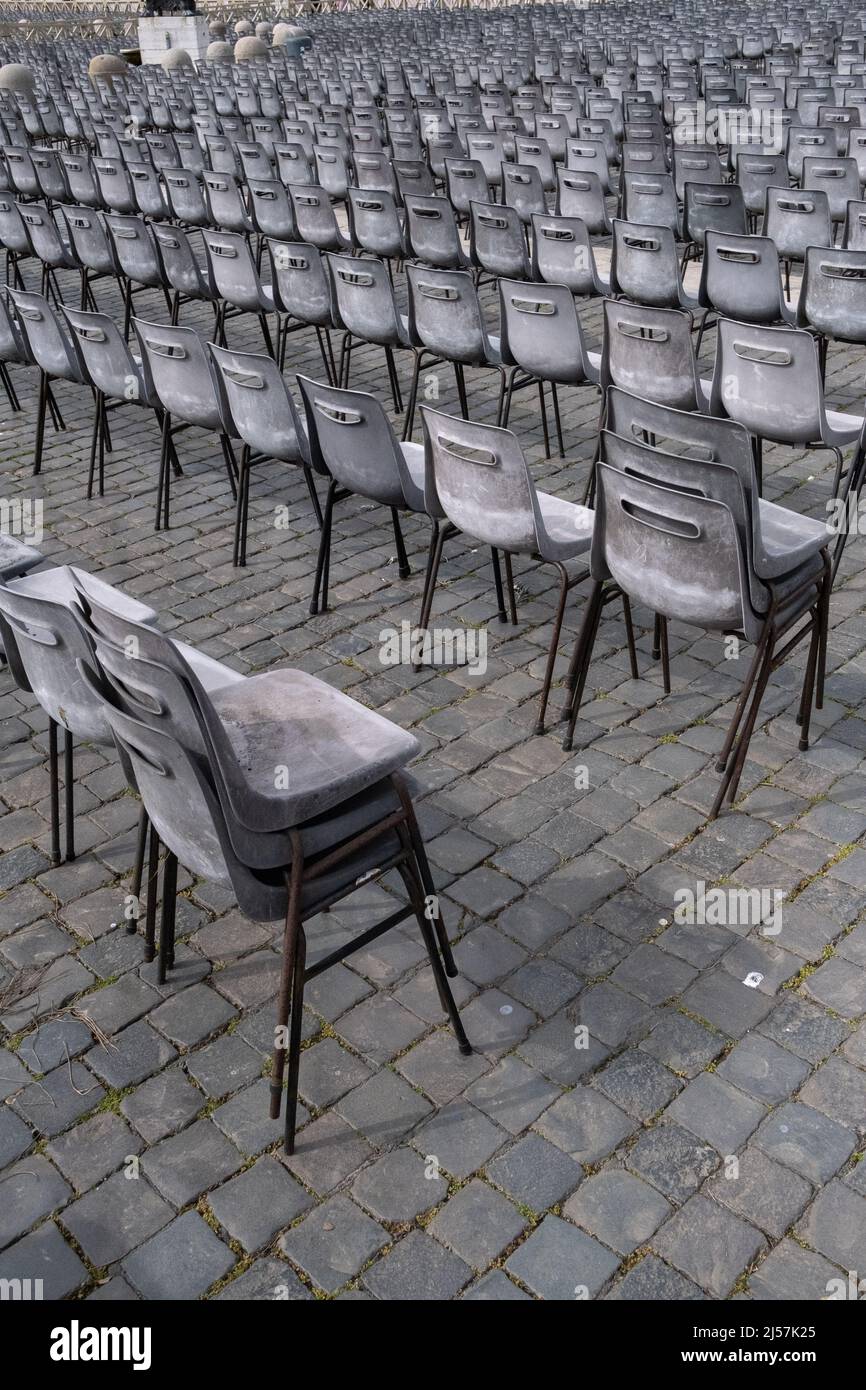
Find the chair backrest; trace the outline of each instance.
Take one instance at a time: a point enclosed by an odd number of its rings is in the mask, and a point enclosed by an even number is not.
[[[736,235],[747,235],[746,213],[742,190],[737,184],[715,184],[687,182],[684,189],[683,226],[684,238],[703,246],[708,229]]]
[[[597,464],[596,514],[590,563],[595,580],[612,577],[622,590],[663,616],[713,630],[742,631],[746,622],[744,559],[733,514],[725,503],[639,478],[601,461]]]
[[[427,473],[425,492],[429,505],[433,497],[437,506],[458,529],[484,544],[519,553],[536,553],[539,544],[538,511],[535,489],[519,441],[510,431],[459,419],[422,405]]]
[[[816,156],[830,158],[834,157],[836,145],[835,133],[830,130],[801,125],[789,127],[787,139],[787,161],[789,178],[799,183],[803,173],[803,162],[806,157]]]
[[[502,166],[505,161],[506,155],[503,136],[485,130],[467,134],[465,154],[469,159],[477,161],[482,167],[489,186],[498,188],[502,181]],[[459,150],[454,153],[460,154]]]
[[[263,312],[267,306],[262,286],[248,240],[243,234],[204,229],[202,233],[211,281],[219,297],[235,307],[245,311],[257,313]]]
[[[354,493],[390,507],[404,508],[406,504],[406,490],[403,479],[407,470],[402,454],[381,403],[366,393],[335,388],[300,375],[297,379],[304,403],[311,460],[320,471],[327,472],[342,486]]]
[[[95,208],[105,206],[95,178],[90,158],[81,154],[63,153],[60,157],[66,176],[70,194],[77,204]]]
[[[367,257],[361,259],[346,255],[327,254],[327,261],[331,276],[336,322],[355,337],[378,344],[396,346],[402,341],[393,290],[387,267],[383,261]]]
[[[42,195],[50,202],[57,203],[65,201],[70,196],[64,169],[56,150],[31,149],[31,161],[35,170]]]
[[[530,273],[522,222],[516,209],[505,204],[496,204],[471,202],[470,207],[470,257],[474,265],[491,275],[524,278]]]
[[[801,444],[820,442],[823,430],[823,394],[816,339],[811,333],[795,328],[762,326],[721,319],[718,324],[718,340],[711,396],[711,413],[726,415],[742,424],[755,435],[782,443]]]
[[[806,252],[798,311],[798,324],[812,328],[830,337],[847,342],[866,343],[866,250],[810,247]]]
[[[56,269],[70,266],[70,254],[65,246],[54,217],[45,204],[31,202],[21,206],[22,219],[26,227],[33,251],[43,264]]]
[[[468,215],[471,201],[490,202],[490,185],[483,166],[480,161],[466,158],[450,158],[445,160],[445,185],[448,198],[456,212],[462,215]]]
[[[77,383],[84,383],[86,377],[76,345],[46,298],[39,294],[9,288],[8,293],[14,305],[17,325],[32,360],[49,376]]]
[[[784,320],[781,273],[778,249],[770,238],[757,236],[734,236],[715,231],[707,231],[698,300],[706,307],[712,307],[722,316],[750,322],[769,324],[778,323]]]
[[[6,585],[0,585],[0,633],[14,673],[19,680],[23,677],[49,718],[79,737],[101,744],[111,742],[101,705],[80,678],[76,662],[80,659],[92,659],[92,648],[73,606],[20,592]]]
[[[176,292],[192,298],[212,301],[216,296],[216,290],[211,281],[208,267],[200,262],[193,249],[189,234],[178,226],[154,225],[152,229],[154,240],[160,260],[165,283]]]
[[[112,246],[100,214],[87,206],[63,205],[59,210],[75,257],[79,264],[95,274],[116,274],[117,269]]]
[[[524,224],[530,224],[533,213],[543,213],[547,211],[547,203],[541,177],[536,166],[513,163],[504,163],[502,167],[502,201],[515,209]]]
[[[221,434],[228,434],[228,425],[211,359],[204,342],[192,328],[155,324],[135,317],[133,323],[141,355],[144,378],[149,394],[158,398],[166,412],[182,421]]]
[[[653,176],[624,172],[621,181],[621,216],[629,222],[668,227],[676,237],[679,232],[679,212],[672,176]]]
[[[146,223],[142,217],[134,215],[105,214],[105,224],[111,241],[116,263],[123,275],[139,284],[155,287],[162,285],[163,280],[159,258],[150,224]]]
[[[787,177],[787,162],[784,154],[772,154],[759,150],[751,151],[744,149],[738,154],[736,160],[736,179],[742,190],[744,203],[747,213],[754,216],[764,212],[767,187],[783,187]]]
[[[412,341],[422,343],[429,351],[448,360],[469,364],[483,363],[487,356],[486,334],[476,289],[471,275],[464,271],[433,269],[408,263],[406,267],[408,294],[409,331]]]
[[[63,306],[62,311],[77,345],[77,349],[91,383],[108,398],[147,405],[151,403],[143,394],[144,387],[141,374],[126,341],[112,318],[104,313],[76,310]]]
[[[106,207],[113,212],[124,215],[129,215],[137,212],[137,203],[128,171],[120,158],[108,158],[95,156],[92,161],[92,165],[102,199]]]
[[[673,152],[673,176],[676,195],[679,202],[684,202],[686,183],[711,184],[721,184],[725,181],[718,151],[710,147],[702,148],[689,147],[687,148],[675,148]]]
[[[808,247],[812,245],[829,246],[833,244],[833,232],[827,193],[815,190],[805,192],[794,189],[769,187],[767,191],[762,233],[776,244],[780,257],[791,260],[802,260]]]
[[[645,396],[678,409],[695,410],[706,408],[699,382],[691,334],[691,320],[688,314],[677,310],[629,304],[608,299],[604,301],[604,332],[601,369],[601,386],[616,385],[639,396]]]
[[[31,158],[29,149],[25,146],[21,147],[8,144],[2,147],[3,158],[12,187],[19,196],[26,198],[38,198],[41,192],[38,177]]]
[[[252,229],[252,224],[246,208],[237,176],[229,172],[209,170],[204,172],[202,176],[212,225],[222,230],[238,233],[249,233]]]
[[[518,366],[530,375],[540,379],[576,385],[597,377],[589,362],[581,326],[571,289],[564,285],[538,285],[502,278],[499,282],[502,361]]]
[[[409,249],[414,258],[428,265],[442,269],[456,269],[465,263],[453,208],[447,198],[416,195],[407,195],[404,200],[406,216],[406,236]]]
[[[580,218],[585,224],[590,235],[606,235],[610,230],[604,191],[597,175],[590,171],[572,171],[559,167],[557,171],[557,190],[555,210],[558,216],[573,218]]]
[[[579,136],[567,140],[567,168],[575,171],[595,173],[599,180],[603,191],[607,194],[612,193],[612,187],[607,146],[605,140]]]
[[[131,180],[138,211],[144,216],[160,219],[167,217],[168,209],[159,173],[150,162],[127,162],[127,169]]]
[[[268,241],[267,245],[271,269],[271,278],[275,301],[282,312],[290,313],[297,321],[323,328],[333,328],[332,292],[330,281],[322,256],[318,248],[307,243]]]
[[[806,157],[803,161],[803,169],[801,183],[803,190],[820,190],[826,192],[832,222],[845,222],[848,201],[859,199],[861,190],[860,179],[857,161],[852,158],[840,158]]]
[[[288,186],[299,238],[324,250],[342,250],[342,240],[330,198],[326,190],[318,184]]]
[[[10,313],[4,296],[0,296],[0,361],[12,363],[30,363],[31,359],[22,335],[13,317]]]
[[[224,398],[234,433],[257,454],[289,462],[296,462],[306,458],[307,444],[290,390],[276,363],[268,355],[239,352],[210,343],[209,348],[222,384]]]
[[[533,280],[567,285],[574,295],[594,295],[601,292],[589,230],[583,219],[564,217],[548,214],[534,214],[532,221],[532,247],[531,276]]]
[[[205,226],[210,224],[210,217],[199,175],[191,169],[185,168],[163,168],[162,173],[163,184],[171,214],[176,221],[192,226]]]
[[[634,223],[615,218],[613,222],[613,244],[611,257],[610,280],[611,292],[642,304],[667,308],[680,308],[682,292],[678,255],[674,235],[669,227]]]
[[[400,257],[405,251],[402,226],[393,194],[384,190],[349,187],[348,192],[348,212],[351,238],[354,246],[377,256]]]
[[[33,251],[27,227],[23,221],[19,205],[5,193],[0,193],[0,245],[12,254],[23,256],[32,255]]]

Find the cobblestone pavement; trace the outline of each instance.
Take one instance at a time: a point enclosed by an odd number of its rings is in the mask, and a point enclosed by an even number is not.
[[[551,575],[519,563],[519,626],[498,623],[486,552],[455,540],[448,548],[435,610],[440,624],[488,631],[485,672],[383,664],[383,633],[417,619],[427,525],[406,521],[412,578],[399,580],[387,518],[362,500],[341,506],[335,530],[330,613],[307,614],[317,534],[302,481],[274,464],[256,470],[247,570],[231,568],[232,510],[217,445],[203,434],[183,434],[171,532],[152,532],[158,444],[153,417],[132,405],[113,415],[105,498],[85,502],[90,396],[71,385],[56,388],[69,431],[48,436],[43,476],[32,480],[35,377],[12,369],[26,413],[6,417],[0,437],[4,496],[44,498],[45,554],[95,571],[157,608],[166,629],[247,673],[286,663],[313,672],[417,733],[420,813],[459,967],[458,998],[475,1053],[462,1059],[439,1011],[418,933],[407,925],[313,982],[307,992],[298,1153],[286,1160],[266,1103],[280,933],[244,920],[224,891],[182,875],[177,970],[163,988],[122,922],[138,812],[115,758],[100,748],[79,748],[75,794],[79,858],[54,868],[49,864],[46,717],[3,673],[0,686],[0,980],[4,1042],[0,1064],[0,1278],[40,1277],[49,1298],[820,1299],[850,1270],[866,1274],[866,1011],[865,542],[852,537],[833,599],[827,698],[809,752],[798,753],[794,715],[804,661],[798,656],[771,678],[735,810],[705,826],[717,779],[712,765],[745,665],[700,631],[672,628],[673,693],[665,699],[643,612],[638,611],[640,679],[630,678],[618,612],[603,622],[573,753],[531,732],[554,604]],[[512,419],[543,487],[579,500],[594,444],[597,400],[588,390],[562,392],[567,459],[544,461],[535,395],[519,395]],[[784,892],[780,932],[745,924],[676,924],[674,893],[704,883]],[[832,475],[827,455],[765,451],[765,494],[822,517]],[[393,886],[371,884],[310,928],[311,950],[322,951],[362,927]],[[864,393],[863,352],[833,348],[827,374],[830,402],[860,411]],[[387,389],[380,351],[355,353],[352,385]],[[495,389],[489,374],[469,373],[473,415],[492,418]],[[319,374],[307,335],[293,335],[290,366]],[[425,394],[456,410],[452,377],[428,379]],[[258,349],[255,322],[230,321],[229,342]],[[138,313],[165,318],[158,295],[140,294]],[[568,637],[579,623],[585,584],[570,598]],[[598,308],[586,314],[592,346],[599,342]]]

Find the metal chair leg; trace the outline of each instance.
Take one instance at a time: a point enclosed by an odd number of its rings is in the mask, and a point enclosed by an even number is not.
[[[68,729],[64,729],[64,796],[65,818],[65,860],[72,863],[75,859],[74,826],[74,765],[73,738],[72,734]]]
[[[59,788],[58,746],[57,739],[57,723],[49,718],[48,731],[50,787],[50,814],[51,848],[50,855],[52,863],[56,864],[60,862]]]

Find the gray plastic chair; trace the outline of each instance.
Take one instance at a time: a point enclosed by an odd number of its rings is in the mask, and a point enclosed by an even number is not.
[[[241,233],[206,229],[202,232],[210,281],[221,301],[217,317],[216,331],[218,340],[224,341],[224,326],[230,309],[236,314],[252,314],[257,318],[266,348],[270,356],[276,356],[268,322],[268,314],[277,314],[277,308],[271,287],[263,283],[257,270],[248,239]]]
[[[123,336],[128,339],[133,305],[133,295],[146,288],[161,290],[167,309],[171,312],[172,304],[151,226],[137,215],[106,214],[104,219],[121,283],[124,306]]]
[[[185,227],[202,227],[210,225],[210,214],[205,198],[200,175],[196,170],[185,168],[163,168],[162,179],[169,211],[173,221]]]
[[[745,236],[747,232],[747,222],[742,190],[737,184],[718,185],[705,183],[690,182],[685,185],[682,223],[683,235],[686,245],[682,263],[683,267],[702,252],[708,230],[728,234]]]
[[[866,344],[866,251],[813,247],[807,249],[797,313],[798,326],[812,329],[820,335],[820,355],[822,375],[825,371],[828,341],[832,338],[844,342]]]
[[[106,705],[106,715],[118,746],[132,770],[143,801],[173,859],[163,893],[173,901],[178,861],[195,874],[233,890],[242,911],[255,920],[273,921],[285,916],[282,972],[276,1019],[277,1044],[271,1077],[271,1118],[279,1114],[286,1054],[288,1058],[285,1135],[285,1152],[294,1151],[305,982],[414,914],[419,925],[442,1003],[463,1054],[471,1051],[446,976],[451,952],[444,966],[432,924],[424,914],[432,883],[409,793],[397,774],[417,749],[417,742],[406,734],[398,747],[395,729],[390,756],[368,756],[368,767],[378,774],[382,764],[394,787],[388,811],[337,846],[318,853],[306,851],[301,823],[287,826],[291,852],[268,875],[248,870],[233,851],[230,831],[232,810],[222,805],[205,765],[168,732],[148,725]],[[307,968],[304,921],[354,892],[357,879],[397,868],[410,901]],[[298,672],[274,672],[288,679],[271,682],[280,707],[317,708],[317,734],[343,739],[349,727],[362,748],[371,748],[369,721],[380,717],[364,710],[344,695],[305,687],[315,679]],[[284,760],[290,749],[293,768],[309,759],[308,733],[299,741],[292,726],[277,728],[270,759]],[[166,955],[173,950],[174,908],[163,929],[167,937]],[[235,698],[244,706],[250,682],[244,682]],[[233,708],[229,691],[217,712]],[[234,720],[243,729],[242,711]],[[319,708],[326,697],[332,707]],[[333,694],[342,702],[334,709]]]
[[[604,333],[599,382],[604,390],[611,384],[678,409],[707,411],[709,405],[710,387],[699,378],[691,331],[691,317],[683,311],[645,306],[610,300],[604,300]]]
[[[242,186],[236,176],[230,172],[205,170],[202,177],[211,225],[223,231],[234,233],[249,237],[254,229],[243,195]]]
[[[598,175],[589,171],[574,171],[560,167],[557,171],[557,191],[555,209],[556,215],[569,218],[578,218],[584,222],[590,235],[602,237],[610,234],[611,227],[606,205],[604,189]]]
[[[785,293],[790,296],[790,266],[793,261],[802,261],[809,246],[833,246],[834,236],[827,193],[821,190],[802,192],[796,189],[767,188],[762,234],[775,243],[786,270]]]
[[[358,250],[379,258],[401,261],[405,257],[406,247],[402,223],[393,194],[388,191],[349,187],[347,207],[352,245]]]
[[[33,693],[48,717],[51,857],[53,864],[60,861],[60,818],[58,728],[64,730],[65,836],[65,859],[75,860],[74,807],[74,739],[103,746],[112,742],[100,704],[79,677],[76,661],[91,656],[92,649],[77,617],[77,597],[72,574],[65,566],[30,574],[0,583],[0,633],[11,674],[20,689]],[[154,623],[157,618],[153,610],[92,576],[93,587],[142,624]],[[141,863],[139,859],[133,889],[137,898],[141,883]]]
[[[92,286],[94,281],[104,278],[118,278],[119,273],[111,243],[100,213],[83,205],[63,205],[57,211],[66,231],[66,238],[73,251],[75,259],[80,269],[81,283],[80,308],[98,309]]]
[[[504,276],[524,279],[530,276],[530,267],[524,226],[516,209],[506,204],[479,203],[474,201],[469,204],[470,226],[470,259],[478,269],[495,279]]]
[[[304,401],[311,463],[320,473],[330,477],[310,613],[327,610],[333,511],[337,503],[352,495],[365,497],[390,509],[396,544],[399,577],[405,579],[411,574],[399,520],[401,509],[428,515],[424,495],[424,461],[421,446],[406,442],[398,443],[380,402],[365,393],[327,386],[300,375],[297,379]]]
[[[843,223],[846,218],[848,201],[860,199],[861,183],[856,159],[840,158],[806,157],[803,161],[801,184],[803,191],[822,191],[826,193],[832,223]]]
[[[834,454],[837,465],[831,494],[837,495],[843,472],[843,449],[855,442],[857,447],[849,469],[852,478],[859,475],[863,446],[864,417],[826,409],[818,347],[815,337],[805,330],[787,327],[770,327],[720,320],[710,408],[712,414],[725,415],[742,423],[756,439],[759,466],[763,439],[808,449],[826,449]]]
[[[515,388],[537,383],[546,455],[550,458],[550,441],[543,384],[550,384],[560,457],[565,456],[557,387],[591,385],[598,388],[600,358],[587,350],[580,321],[571,290],[565,285],[535,285],[502,278],[499,282],[501,336],[500,345],[502,360],[509,369],[506,392],[501,413],[501,426],[507,428]]]
[[[215,331],[218,330],[220,310],[219,296],[212,281],[206,257],[197,255],[192,242],[193,231],[188,232],[177,225],[153,225],[152,234],[160,261],[164,282],[171,293],[171,308],[170,323],[178,323],[181,304],[187,303],[208,303],[213,310]]]
[[[46,295],[50,291],[56,304],[62,303],[62,291],[57,279],[57,272],[65,270],[79,271],[80,267],[72,249],[63,237],[53,214],[45,204],[30,202],[20,206],[21,215],[34,253],[42,264],[41,293]]]
[[[583,219],[537,214],[532,217],[532,247],[531,278],[536,281],[567,285],[573,295],[591,297],[610,294],[610,285],[599,272],[596,263],[590,233]]]
[[[464,371],[466,366],[489,367],[499,372],[500,382],[496,419],[500,420],[506,384],[505,368],[501,359],[499,337],[488,332],[471,275],[463,271],[435,270],[409,263],[406,267],[408,291],[408,333],[416,351],[412,385],[403,438],[411,438],[421,365],[425,358],[449,362],[453,365],[462,416],[467,419],[469,414]]]
[[[768,154],[763,149],[752,151],[745,149],[738,154],[736,162],[736,180],[742,190],[744,203],[748,215],[754,223],[764,212],[767,189],[771,187],[783,187],[787,177],[787,162],[784,154]]]
[[[350,244],[339,228],[328,192],[318,184],[288,186],[299,239],[324,251],[342,252],[351,250]]]
[[[171,446],[175,434],[191,425],[218,436],[233,499],[236,499],[237,465],[229,438],[230,424],[210,356],[202,339],[192,328],[156,324],[134,317],[133,325],[140,351],[143,377],[148,398],[158,400],[163,412],[162,445],[157,493],[155,530],[168,529],[170,522],[170,481],[173,458]]]
[[[118,158],[94,157],[92,161],[92,167],[102,203],[110,212],[129,217],[137,212],[137,205],[131,179],[127,169],[118,154]]]
[[[609,293],[652,307],[681,309],[694,316],[700,308],[698,300],[684,289],[680,264],[673,232],[666,226],[654,226],[614,219]]]
[[[703,308],[715,310],[720,316],[746,322],[794,325],[796,315],[783,296],[780,257],[775,243],[767,237],[729,235],[707,230],[698,298]]]
[[[39,474],[42,465],[46,411],[50,412],[56,430],[64,430],[65,426],[51,391],[51,382],[64,381],[79,385],[88,384],[75,344],[71,339],[46,298],[37,294],[9,288],[8,293],[14,307],[16,328],[26,348],[28,356],[39,368],[40,380],[34,453],[33,474]]]
[[[676,239],[680,234],[678,205],[672,177],[663,175],[655,176],[625,172],[622,176],[620,192],[620,217],[632,223],[649,225],[654,227],[663,226],[669,229]]]
[[[16,323],[10,313],[4,298],[0,295],[0,380],[5,390],[10,409],[17,414],[22,409],[9,372],[9,366],[13,364],[32,366],[32,359]]]
[[[282,339],[279,355],[280,368],[284,365],[289,332],[314,327],[327,379],[333,384],[337,382],[337,369],[330,334],[334,326],[331,283],[323,257],[317,248],[309,244],[269,241],[267,245],[271,271],[271,287],[276,307],[282,316]]]
[[[456,418],[422,406],[425,441],[428,503],[442,513],[449,524],[440,530],[430,557],[420,629],[427,631],[444,542],[458,532],[504,553],[509,569],[512,555],[532,556],[555,567],[559,580],[559,594],[535,729],[542,734],[568,592],[586,577],[586,568],[574,568],[574,562],[589,552],[594,518],[591,509],[536,490],[518,439],[509,431]]]
[[[576,675],[563,747],[570,748],[602,607],[604,586],[612,580],[623,593],[638,597],[665,618],[723,633],[733,633],[755,644],[755,654],[745,681],[717,765],[724,774],[708,819],[715,819],[725,801],[734,802],[761,702],[771,673],[806,635],[810,641],[798,716],[801,749],[806,747],[816,674],[822,666],[822,648],[825,644],[831,579],[826,550],[771,587],[772,598],[766,614],[755,613],[750,600],[747,555],[732,507],[742,495],[738,478],[724,465],[686,460],[604,434],[598,465],[597,512],[591,555],[593,586],[572,662]],[[823,692],[819,680],[817,703],[820,708]],[[714,473],[727,474],[722,483]],[[718,500],[724,487],[727,500]]]
[[[297,413],[292,395],[276,363],[267,355],[236,352],[210,343],[209,348],[221,381],[232,434],[242,440],[243,447],[240,459],[233,563],[243,567],[246,563],[249,503],[252,467],[263,460],[272,459],[302,468],[319,529],[324,521],[309,462],[309,452],[305,430]]]
[[[332,284],[335,322],[343,332],[337,380],[341,386],[348,388],[353,341],[374,343],[383,346],[395,410],[399,414],[403,408],[393,351],[411,348],[407,318],[398,311],[388,268],[382,260],[329,255],[327,259]]]
[[[542,178],[535,165],[502,164],[502,203],[514,208],[523,224],[529,227],[533,215],[546,213],[548,209]]]
[[[34,252],[26,226],[22,218],[19,206],[13,199],[0,191],[0,248],[5,254],[6,269],[5,278],[7,284],[13,283],[22,290],[27,288],[21,272],[20,263],[34,257]]]
[[[447,196],[457,214],[463,217],[468,217],[471,202],[489,203],[491,199],[491,189],[483,166],[478,160],[454,158],[445,160],[445,187]]]
[[[150,395],[141,367],[113,320],[103,313],[75,310],[64,307],[62,311],[77,346],[77,351],[88,380],[95,393],[87,493],[88,500],[92,497],[96,462],[98,455],[98,495],[104,495],[104,458],[106,450],[112,452],[111,438],[108,428],[108,412],[128,403],[153,410],[161,431],[162,413],[158,399]]]
[[[405,234],[408,254],[418,261],[438,269],[462,269],[468,267],[469,262],[461,242],[454,210],[447,198],[436,196],[407,195],[404,200],[406,219]]]

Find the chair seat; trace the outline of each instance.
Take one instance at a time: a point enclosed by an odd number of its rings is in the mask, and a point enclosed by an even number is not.
[[[411,481],[407,484],[404,480],[404,490],[406,503],[410,510],[423,513],[427,511],[425,504],[425,453],[423,445],[404,441],[400,446]]]
[[[0,582],[7,583],[24,575],[35,566],[44,561],[44,557],[38,550],[7,534],[0,534]]]
[[[297,669],[280,669],[249,678],[215,691],[211,699],[251,789],[250,828],[281,830],[316,817],[403,767],[420,751],[414,736],[315,677]],[[291,769],[289,788],[278,790],[276,769]]]
[[[538,491],[536,495],[540,510],[544,534],[539,526],[540,553],[543,559],[555,561],[565,561],[587,552],[591,544],[594,522],[594,512],[590,509],[557,496]]]
[[[825,416],[827,427],[825,434],[825,442],[841,447],[854,441],[859,435],[864,423],[863,417],[826,409]]]
[[[69,606],[76,604],[78,600],[72,570],[69,566],[58,566],[12,581],[11,587],[32,597],[42,598]],[[82,571],[82,584],[94,599],[131,621],[153,626],[157,625],[157,614],[153,609],[129,596],[120,589],[101,580],[96,576]]]
[[[755,546],[755,569],[760,578],[769,580],[790,573],[829,544],[826,522],[793,511],[764,499],[759,500],[760,547]]]

